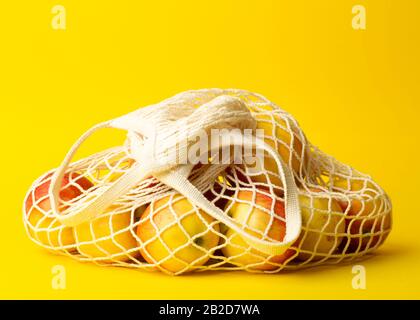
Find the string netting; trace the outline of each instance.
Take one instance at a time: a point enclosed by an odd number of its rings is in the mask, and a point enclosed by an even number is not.
[[[238,98],[249,110],[257,129],[263,130],[265,143],[275,150],[291,173],[296,186],[302,225],[298,237],[283,253],[275,255],[259,251],[248,241],[248,237],[274,243],[283,241],[291,222],[286,219],[286,188],[280,167],[268,153],[251,163],[198,163],[188,174],[188,181],[213,205],[222,211],[226,219],[236,225],[235,229],[193,203],[188,194],[183,194],[153,176],[143,179],[117,198],[104,210],[91,219],[73,226],[63,224],[53,213],[49,189],[54,170],[49,171],[34,182],[24,199],[23,218],[28,235],[36,244],[54,252],[82,261],[88,261],[104,266],[119,266],[149,270],[158,270],[171,274],[180,274],[193,271],[220,270],[245,270],[251,272],[275,273],[283,269],[295,269],[323,264],[335,264],[361,258],[378,248],[385,240],[391,229],[391,202],[383,189],[368,176],[322,152],[309,142],[297,122],[291,115],[260,95],[240,90],[226,90],[210,89],[183,93],[154,106],[170,105],[176,102],[197,108],[219,96],[226,95]],[[119,181],[140,160],[133,156],[132,144],[127,144],[105,150],[70,164],[67,168],[61,183],[58,203],[61,216],[89,207],[101,194]]]

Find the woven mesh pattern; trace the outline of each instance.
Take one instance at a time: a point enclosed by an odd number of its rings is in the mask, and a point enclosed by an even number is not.
[[[384,191],[369,177],[325,154],[309,143],[295,119],[289,114],[260,95],[238,90],[218,90],[214,89],[183,93],[178,100],[196,108],[222,94],[240,98],[256,121],[256,128],[264,130],[264,142],[275,150],[292,173],[297,187],[302,223],[299,238],[281,255],[270,255],[257,250],[240,234],[195,205],[185,196],[151,176],[143,180],[113,202],[106,210],[90,220],[74,226],[63,225],[52,213],[49,190],[53,170],[36,180],[29,190],[24,201],[23,219],[29,237],[40,246],[75,259],[107,266],[120,266],[150,270],[158,270],[171,274],[208,270],[241,270],[272,273],[285,269],[293,269],[322,264],[332,264],[359,258],[378,248],[385,240],[391,229],[391,203]],[[196,164],[187,178],[210,202],[222,210],[227,218],[240,227],[242,231],[255,238],[273,242],[283,241],[289,224],[285,217],[285,187],[276,162],[265,153],[264,161],[258,160],[251,164]],[[132,156],[131,145],[126,145],[103,151],[71,164],[64,175],[60,191],[59,211],[63,215],[87,206],[100,194],[119,180],[138,161]]]

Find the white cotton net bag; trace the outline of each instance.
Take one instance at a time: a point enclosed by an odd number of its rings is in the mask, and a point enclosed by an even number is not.
[[[325,154],[309,143],[295,119],[270,101],[260,95],[241,90],[206,89],[181,93],[160,103],[139,109],[122,117],[96,125],[85,133],[72,147],[60,166],[37,179],[29,190],[24,201],[23,216],[27,233],[35,243],[54,252],[105,266],[120,266],[160,271],[176,275],[193,271],[216,270],[240,270],[269,273],[315,265],[337,263],[362,257],[381,246],[391,229],[391,202],[383,190],[369,177]],[[126,143],[72,163],[72,158],[81,144],[96,131],[103,128],[114,128],[127,130]],[[197,138],[211,137],[203,147],[197,148]]]

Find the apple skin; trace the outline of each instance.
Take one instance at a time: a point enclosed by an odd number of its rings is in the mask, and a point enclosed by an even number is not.
[[[375,247],[379,246],[385,242],[391,228],[391,214],[387,214],[382,216],[378,216],[375,218],[366,219],[366,218],[359,219],[355,218],[346,220],[347,226],[347,231],[350,236],[348,240],[343,242],[341,248],[348,253],[362,252]],[[346,249],[347,242],[350,243]]]
[[[379,193],[378,188],[370,181],[365,182],[363,178],[357,176],[348,180],[341,177],[335,177],[333,180],[333,185],[338,191],[346,193],[348,200],[338,200],[342,209],[346,214],[346,230],[349,238],[341,244],[341,250],[346,250],[346,253],[362,252],[371,248],[381,245],[386,239],[392,224],[391,212],[384,212],[384,203],[387,198]],[[381,237],[380,232],[386,232]]]
[[[231,229],[227,229],[226,234],[228,241],[222,249],[223,254],[228,258],[231,263],[254,270],[267,271],[278,269],[279,265],[283,263],[294,255],[296,251],[293,249],[287,249],[283,254],[275,256],[269,256],[252,248],[245,242],[241,236]],[[256,207],[253,208],[253,191],[242,190],[237,193],[236,199],[247,202],[240,202],[233,200],[227,205],[226,209],[230,208],[228,214],[235,220],[245,227],[245,230],[250,234],[258,238],[263,239],[263,234],[270,224],[270,214]],[[269,239],[279,241],[283,240],[286,232],[286,225],[284,221],[280,219],[285,217],[285,211],[284,204],[280,201],[273,199],[260,191],[256,191],[255,196],[255,204],[269,211],[274,200],[274,212],[281,218],[274,218],[270,227],[267,233]]]
[[[111,214],[109,212],[117,207],[112,206],[99,216],[92,220],[78,225],[74,227],[74,236],[76,240],[79,253],[90,258],[98,258],[97,261],[108,263],[118,261],[131,261],[130,256],[136,258],[139,252],[134,251],[130,251],[130,253],[126,253],[128,250],[136,248],[138,244],[133,231],[130,227],[131,221],[131,211],[120,212],[118,211]],[[84,242],[92,242],[90,243],[82,243]],[[112,238],[109,237],[113,234]]]
[[[41,179],[41,183],[32,190],[28,195],[25,201],[25,214],[27,215],[28,229],[30,235],[39,242],[51,249],[58,249],[62,247],[74,245],[75,241],[73,235],[73,231],[71,227],[66,227],[59,222],[56,218],[47,216],[51,210],[51,205],[48,193],[51,181],[52,173],[50,173]],[[93,185],[90,180],[76,173],[64,174],[62,185],[62,189],[59,194],[61,199],[65,201],[69,201],[81,195],[83,191],[90,189]],[[68,185],[71,179],[73,184]],[[70,251],[75,249],[69,248]]]
[[[348,214],[354,216],[366,216],[371,215],[374,211],[379,209],[381,205],[381,198],[376,196],[379,194],[379,190],[377,188],[373,183],[369,181],[365,181],[360,177],[351,178],[348,180],[341,177],[335,177],[332,182],[333,188],[340,192],[345,193],[350,199],[350,203],[345,200],[339,200],[340,205],[345,212],[349,205]]]
[[[146,261],[152,264],[156,264],[158,268],[166,272],[174,274],[182,273],[191,271],[196,267],[203,265],[209,260],[211,254],[215,249],[219,242],[219,228],[218,224],[213,224],[211,228],[207,226],[215,222],[213,218],[201,210],[197,209],[188,199],[179,194],[173,194],[164,197],[152,202],[146,209],[142,216],[137,228],[137,235],[144,247],[140,249],[141,254]]]
[[[270,115],[266,114],[256,114],[255,116],[257,124],[256,129],[261,129],[264,133],[264,141],[275,150],[276,150],[286,165],[288,165],[295,174],[299,175],[302,159],[305,163],[306,159],[303,144],[297,133],[295,128],[287,129],[287,123],[280,115],[274,114]],[[277,164],[273,158],[267,154],[264,155],[264,164],[259,159],[255,161],[254,165],[247,167],[247,171],[251,180],[255,182],[267,184],[273,184],[276,186],[281,187],[282,183],[280,179]],[[263,170],[268,171],[267,175],[263,173],[259,174]],[[280,140],[276,146],[276,140]],[[292,149],[296,152],[291,152]]]
[[[296,260],[305,261],[310,260],[314,262],[323,259],[326,255],[334,253],[340,245],[343,239],[345,232],[345,217],[341,208],[337,200],[314,195],[311,202],[311,194],[300,194],[299,197],[302,219],[302,229],[300,239],[300,249],[311,252],[300,252]],[[316,192],[317,190],[311,190]],[[332,213],[327,211],[332,211]]]

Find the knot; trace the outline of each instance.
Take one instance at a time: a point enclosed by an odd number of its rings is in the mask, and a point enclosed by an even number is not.
[[[246,129],[255,130],[256,122],[243,101],[238,98],[227,95],[221,95],[206,102],[197,108],[188,103],[184,97],[180,97],[182,102],[176,101],[168,101],[141,109],[112,121],[112,126],[128,130],[128,144],[131,155],[139,164],[147,166],[154,175],[183,165],[192,165],[186,162],[188,158],[188,151],[192,144],[196,143],[197,138],[210,136],[213,129],[238,129],[242,131]],[[203,143],[209,143],[206,139]]]

